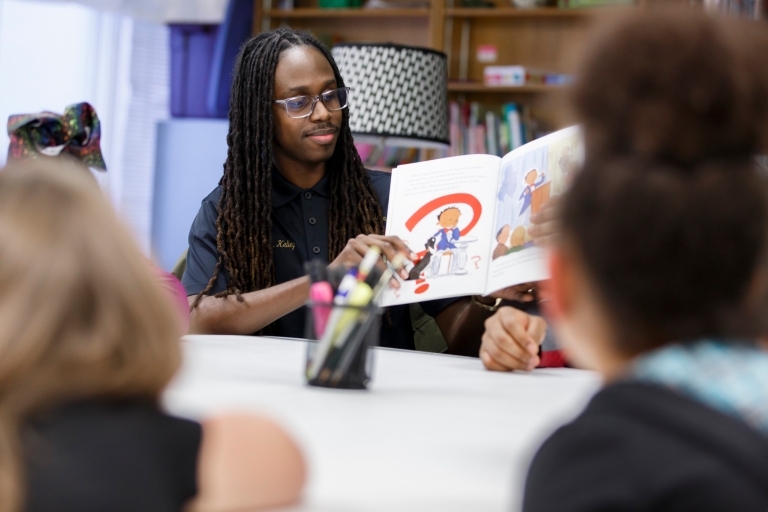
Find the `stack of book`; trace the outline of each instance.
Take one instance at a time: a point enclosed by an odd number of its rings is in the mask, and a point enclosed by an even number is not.
[[[510,103],[506,104],[501,107],[485,107],[476,102],[467,103],[461,102],[450,102],[450,131],[451,145],[447,156],[457,156],[467,154],[487,154],[502,156],[516,148],[539,137],[537,123],[531,118],[529,106]]]
[[[516,65],[508,66],[486,66],[484,69],[484,84],[488,86],[513,86],[536,85],[549,85],[553,86],[566,85],[570,84],[573,80],[573,75],[552,72]]]

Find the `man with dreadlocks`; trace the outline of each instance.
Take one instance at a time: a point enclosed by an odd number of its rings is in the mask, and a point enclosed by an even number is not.
[[[370,246],[377,245],[390,260],[398,251],[416,257],[399,238],[383,236],[390,184],[390,174],[365,170],[354,146],[348,122],[347,91],[330,52],[311,35],[283,28],[256,35],[243,46],[235,64],[229,114],[228,153],[220,185],[204,200],[190,231],[187,264],[183,280],[192,308],[190,332],[240,334],[264,333],[290,337],[303,337],[305,314],[302,307],[308,296],[309,283],[303,272],[303,263],[314,258],[327,258],[331,265],[356,265]],[[491,314],[495,300],[486,297],[423,302],[422,308],[434,317],[447,341],[450,352],[478,356],[484,322]],[[382,327],[381,344],[388,347],[415,348],[408,307],[391,307]],[[530,316],[520,330],[519,368],[527,368],[538,362],[537,353],[545,328],[543,320]]]

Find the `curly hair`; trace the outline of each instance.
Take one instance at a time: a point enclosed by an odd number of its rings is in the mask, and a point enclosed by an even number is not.
[[[214,273],[205,289],[198,295],[192,305],[193,310],[205,294],[209,292],[224,265],[230,276],[227,289],[214,296],[223,297],[234,294],[242,302],[241,294],[275,285],[275,276],[272,243],[272,207],[271,194],[275,125],[273,117],[273,99],[275,71],[281,54],[290,48],[304,46],[318,49],[331,65],[338,88],[345,85],[334,60],[323,44],[309,34],[287,28],[280,28],[255,36],[243,45],[235,65],[229,112],[228,152],[221,181],[222,191],[217,222],[217,246],[219,257]],[[344,248],[348,240],[360,234],[382,234],[384,229],[382,208],[370,179],[354,146],[349,124],[349,114],[346,108],[342,113],[342,124],[334,153],[328,162],[330,181],[329,238],[328,260],[332,261]],[[272,332],[269,325],[264,332]]]
[[[663,11],[630,17],[611,27],[595,44],[582,67],[573,100],[584,130],[585,164],[564,200],[563,229],[612,319],[624,352],[632,355],[672,341],[684,341],[709,336],[729,337],[754,336],[760,328],[747,304],[756,272],[764,263],[768,222],[768,198],[765,180],[757,171],[752,157],[764,148],[768,116],[768,74],[761,59],[768,53],[768,40],[759,27],[690,12]]]

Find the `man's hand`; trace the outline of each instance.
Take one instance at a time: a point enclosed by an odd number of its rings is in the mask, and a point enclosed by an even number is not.
[[[560,225],[561,221],[561,214],[562,202],[560,196],[555,196],[546,201],[539,212],[531,216],[531,221],[532,225],[528,232],[535,242],[537,246],[545,247],[549,245],[559,236],[561,229]]]
[[[419,258],[398,236],[368,235],[361,235],[349,240],[344,248],[330,266],[343,265],[347,267],[357,266],[361,261],[371,246],[378,246],[384,256],[390,261],[395,258],[397,253],[404,253],[411,261]],[[400,269],[400,276],[404,279],[408,279],[408,272],[404,269]],[[379,265],[382,270],[386,269],[383,261],[379,261]],[[392,285],[399,288],[399,283],[393,279]]]
[[[499,298],[515,302],[530,302],[536,299],[536,282],[531,282],[512,286],[497,291],[497,292],[490,294],[490,297],[497,299]]]
[[[500,309],[491,317],[485,321],[485,332],[482,337],[482,342],[479,355],[486,369],[494,371],[533,370],[539,363],[538,351],[546,333],[546,322],[540,317],[529,315],[519,310],[509,307],[505,307]]]

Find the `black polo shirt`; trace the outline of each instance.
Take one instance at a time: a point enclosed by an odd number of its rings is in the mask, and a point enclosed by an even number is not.
[[[287,180],[275,169],[272,176],[272,235],[276,285],[304,276],[304,263],[312,259],[320,259],[327,262],[329,219],[329,175],[327,174],[311,189],[301,189]],[[202,201],[200,210],[192,225],[189,236],[189,249],[186,268],[182,281],[188,295],[196,295],[206,287],[218,260],[216,223],[222,190],[220,185]],[[388,347],[414,349],[413,333],[408,306],[390,307],[390,314],[383,318],[380,345]],[[276,320],[277,336],[303,338],[306,309],[303,307]],[[367,171],[386,215],[389,198],[391,174],[379,171]],[[420,303],[424,310],[433,316],[457,299],[447,299]],[[210,291],[211,295],[225,290],[229,279],[229,273],[223,267],[216,282]]]

